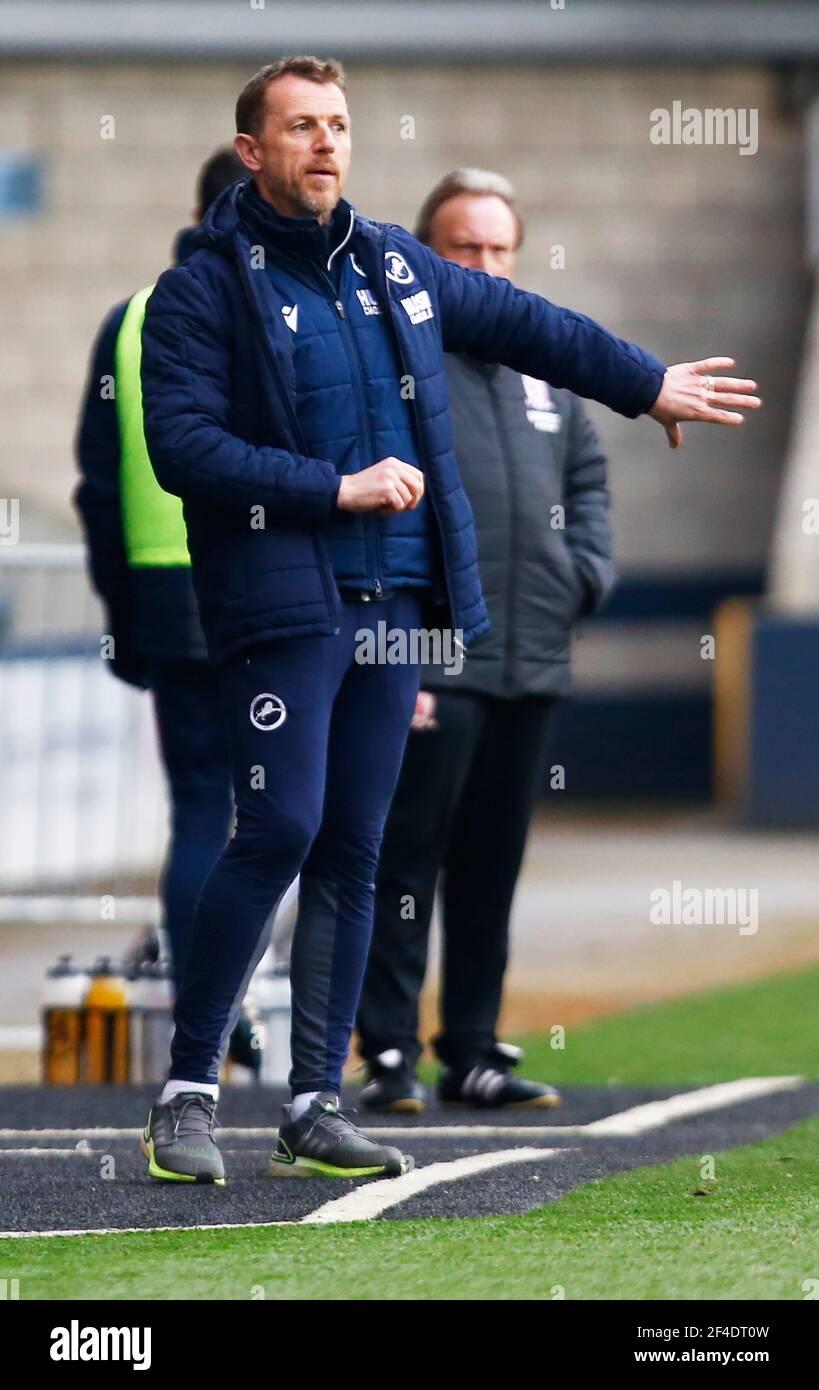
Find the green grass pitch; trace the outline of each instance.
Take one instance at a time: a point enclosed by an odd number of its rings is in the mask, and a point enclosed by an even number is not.
[[[819,1121],[807,1120],[780,1137],[716,1155],[715,1178],[702,1183],[696,1155],[591,1183],[549,1205],[521,1216],[467,1220],[385,1221],[368,1225],[155,1233],[0,1242],[0,1278],[19,1278],[23,1299],[278,1299],[282,1300],[507,1299],[804,1299],[819,1274]],[[565,1050],[553,1050],[548,1039],[526,1039],[528,1072],[566,1083],[678,1084],[684,1088],[750,1075],[797,1073],[818,1077],[816,1010],[819,970],[813,969],[735,988],[710,992],[608,1018],[568,1034]]]

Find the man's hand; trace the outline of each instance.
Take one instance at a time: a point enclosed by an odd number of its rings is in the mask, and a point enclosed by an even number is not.
[[[411,723],[411,731],[425,731],[439,728],[436,717],[437,697],[433,692],[420,690],[417,696],[415,709]]]
[[[390,456],[357,473],[343,476],[337,498],[337,505],[339,509],[357,512],[375,511],[390,514],[415,509],[424,494],[424,475],[420,470],[395,457]]]
[[[752,380],[727,377],[713,377],[712,372],[734,366],[733,358],[713,357],[698,362],[673,365],[666,370],[662,387],[653,407],[648,413],[664,427],[671,448],[678,448],[683,440],[679,421],[692,420],[724,425],[741,425],[744,421],[743,414],[725,407],[759,408],[762,403],[760,398],[755,395],[756,383]]]

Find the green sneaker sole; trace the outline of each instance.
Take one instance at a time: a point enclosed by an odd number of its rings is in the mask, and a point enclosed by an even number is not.
[[[402,1176],[414,1167],[412,1158],[404,1158],[400,1173],[389,1174],[385,1165],[371,1167],[349,1168],[336,1166],[314,1159],[298,1156],[293,1159],[279,1158],[274,1154],[269,1158],[268,1169],[270,1176],[281,1178],[316,1178],[345,1179],[376,1176],[393,1177]]]
[[[210,1176],[199,1176],[188,1174],[183,1174],[162,1168],[156,1161],[154,1151],[154,1143],[152,1139],[146,1141],[143,1136],[140,1141],[142,1152],[149,1159],[148,1172],[152,1178],[164,1181],[191,1183],[202,1185],[226,1185],[226,1178],[214,1178]]]

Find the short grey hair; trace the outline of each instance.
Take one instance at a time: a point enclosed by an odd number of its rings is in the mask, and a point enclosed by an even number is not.
[[[473,167],[464,167],[453,170],[442,177],[426,197],[419,212],[415,229],[415,236],[425,244],[429,243],[433,217],[440,207],[451,198],[463,194],[475,196],[497,196],[508,206],[515,219],[517,230],[516,249],[522,244],[524,232],[523,223],[514,189],[509,180],[497,173]]]

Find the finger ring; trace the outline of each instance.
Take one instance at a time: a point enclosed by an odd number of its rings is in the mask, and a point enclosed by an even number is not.
[[[713,376],[707,375],[705,378],[705,383],[706,391],[710,393],[715,390],[715,380]]]

